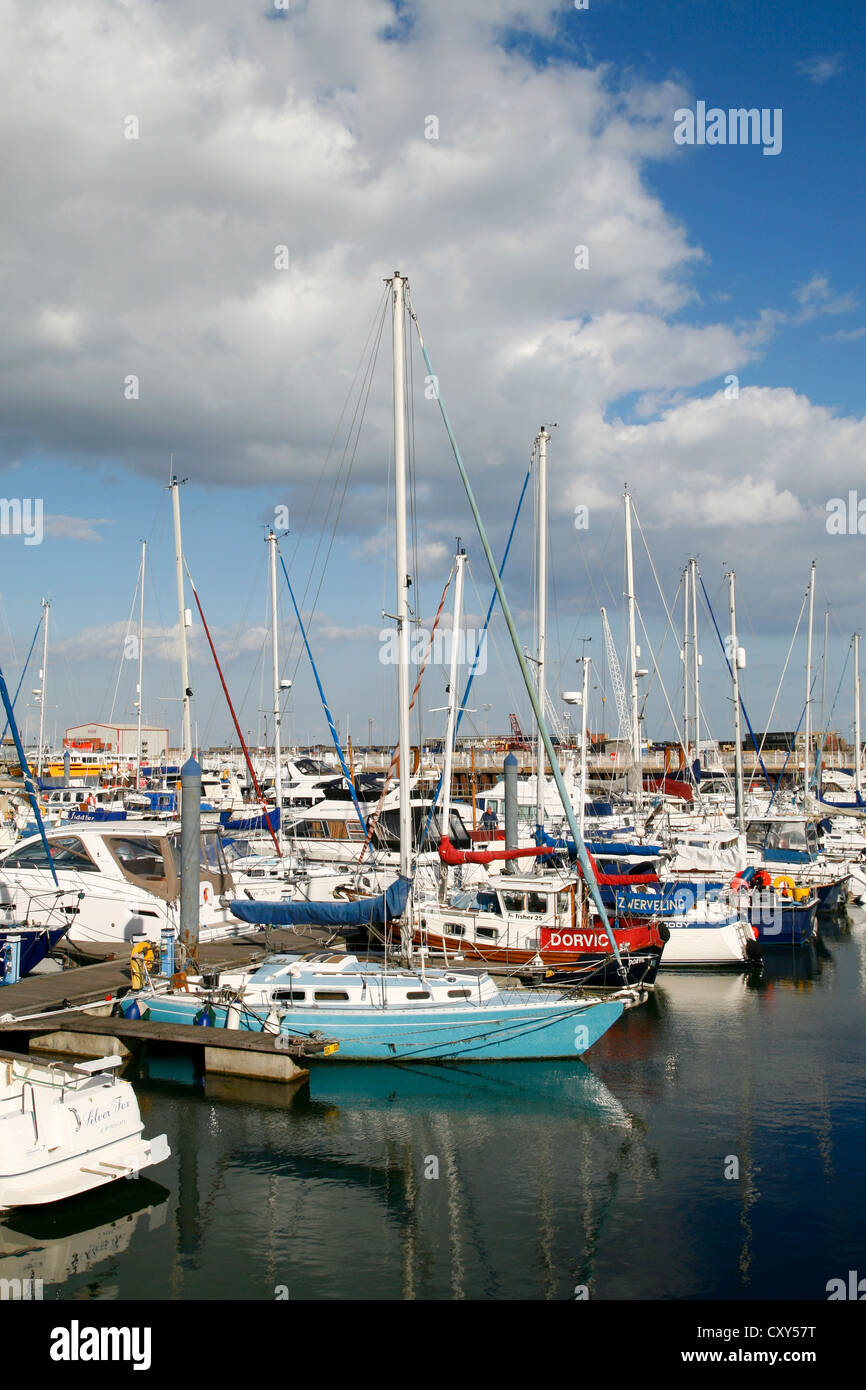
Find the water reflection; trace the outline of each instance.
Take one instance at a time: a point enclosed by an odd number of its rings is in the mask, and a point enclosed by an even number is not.
[[[100,1191],[45,1207],[21,1208],[6,1213],[0,1223],[0,1280],[42,1280],[46,1299],[73,1278],[115,1260],[127,1251],[138,1228],[153,1232],[165,1224],[169,1191],[151,1180],[141,1179],[120,1181]]]

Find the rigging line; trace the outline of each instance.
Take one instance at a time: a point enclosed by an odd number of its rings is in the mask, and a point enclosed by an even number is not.
[[[640,606],[636,601],[635,605],[642,629],[654,666],[653,680],[658,676],[659,685],[661,690],[677,736],[677,741],[687,758],[687,754],[680,733],[677,720],[670,705],[664,683],[659,672],[659,663],[653,650],[641,612]],[[644,706],[649,695],[649,688],[644,700]],[[662,648],[668,634],[664,634]],[[658,655],[661,656],[661,647]]]
[[[28,654],[21,672],[15,694],[12,700],[12,710],[14,710],[39,633],[41,629],[44,616],[44,610],[43,610],[37,623]],[[8,714],[4,725],[2,735],[0,735],[0,748],[5,739],[9,726],[9,718]]]
[[[184,557],[183,562],[196,603],[208,643],[240,742],[257,797],[264,813],[264,821],[275,846],[279,858],[283,857],[282,850],[274,830],[270,813],[267,807],[246,746],[216,652],[197,591],[187,563]],[[280,816],[283,808],[278,808]]]
[[[633,498],[632,497],[631,509],[636,521],[646,552],[662,603],[665,610],[669,628],[676,635],[673,625],[671,613],[668,607],[645,535],[641,524]],[[677,592],[679,593],[679,586]]]
[[[331,712],[314,659],[282,555],[277,543],[277,551],[299,627],[302,634],[305,647],[311,666],[331,734],[350,794],[363,831],[366,837],[367,829],[353,780],[346,762]]]
[[[433,640],[441,619],[446,599],[455,571],[453,566],[443,590],[438,610],[430,632],[424,657],[409,705],[410,715],[418,695],[424,674],[433,646]],[[376,808],[368,820],[365,842],[358,860],[359,865],[377,827],[386,794],[395,769],[399,761],[399,744],[394,750]]]
[[[139,592],[139,585],[141,578],[141,562],[139,562],[137,577],[130,610],[127,620],[126,629],[123,637],[121,654],[116,683],[109,716],[109,724],[113,724],[117,696],[123,669],[123,664],[126,659],[126,641],[130,633],[134,613]]]
[[[358,396],[356,400],[339,463],[333,482],[309,574],[301,600],[301,609],[305,606],[334,503],[342,476],[346,468],[347,458],[351,448],[350,472],[355,455],[363,419],[358,423],[358,415],[362,407],[365,414],[385,322],[387,304],[383,296],[382,310],[374,343],[365,365]],[[339,523],[339,513],[333,527]],[[354,448],[351,440],[355,435]]]
[[[248,616],[254,595],[261,592],[262,582],[262,565],[257,569],[252,567],[252,576],[244,608],[236,626],[227,662],[234,662],[238,654],[240,640],[243,633],[249,631]],[[238,705],[241,710],[245,708],[258,660],[261,660],[267,638],[267,626],[257,660],[251,667],[251,673],[246,690]],[[214,695],[207,714],[204,728],[209,731],[215,716],[219,699],[218,690]],[[267,566],[265,561],[265,572]]]
[[[739,699],[739,705],[745,720],[755,750],[768,786],[772,785],[771,780],[763,758],[741,693]],[[733,679],[733,670],[713,610],[711,606],[702,575],[698,569],[698,575],[712,622],[719,640],[729,673]],[[736,652],[733,660],[737,659]]]
[[[457,467],[498,596],[517,660],[533,708],[539,733],[552,768],[554,779],[598,913],[612,946],[619,968],[624,979],[626,974],[596,879],[592,875],[589,861],[548,730],[546,719],[536,695],[528,668],[520,648],[520,640],[507,597],[504,591],[470,481],[445,406],[440,390],[437,399],[443,424],[447,433]],[[429,373],[435,375],[416,314],[411,310],[412,318]]]
[[[341,425],[350,401],[353,397],[356,381],[367,356],[370,343],[376,330],[377,321],[384,316],[387,306],[389,291],[386,285],[373,315],[372,320],[341,410],[311,499],[297,538],[290,563],[294,564],[300,544],[306,532],[306,528],[311,516],[322,480],[325,475]]]
[[[853,637],[848,649],[832,704],[827,722],[828,727],[833,718],[837,701],[842,687],[850,655],[853,648]],[[817,769],[823,756],[827,735],[826,728],[822,733],[821,743],[815,759],[815,777],[817,777]],[[820,790],[818,794],[820,798]]]
[[[463,691],[455,723],[455,740],[461,724],[475,677],[485,636],[488,630],[497,598],[495,586],[489,602],[482,632],[478,639],[469,675]],[[511,526],[499,570],[501,576],[505,570],[517,524],[532,472],[534,453],[534,449],[524,480]],[[443,778],[441,774],[434,793],[423,830],[419,840],[418,853],[421,852],[432,822],[433,815],[443,783]]]
[[[335,540],[358,447],[366,415],[385,319],[384,311],[379,327],[379,333],[367,375],[366,388],[362,408],[359,400],[357,410],[362,409],[355,433],[355,438],[331,535],[312,605],[308,610],[308,625],[315,616],[319,598]],[[302,610],[311,583],[316,560],[315,556],[301,603]],[[294,669],[296,675],[303,654],[299,649]],[[316,552],[317,557],[321,542],[321,537]],[[346,450],[351,442],[347,441]],[[339,471],[343,471],[343,462]],[[339,473],[334,490],[339,480]]]
[[[766,739],[771,728],[776,706],[786,674],[788,666],[796,641],[808,598],[808,589],[804,596],[784,664],[761,743],[760,754],[762,754]],[[754,767],[749,782],[748,790],[751,791],[754,780]]]

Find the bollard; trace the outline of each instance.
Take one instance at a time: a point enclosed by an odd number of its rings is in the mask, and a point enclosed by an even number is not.
[[[160,947],[160,975],[170,978],[175,972],[175,935],[172,927],[162,928]]]
[[[201,768],[194,758],[190,758],[181,768],[181,882],[180,905],[180,938],[190,956],[197,957],[199,941],[199,910],[201,854]]]
[[[518,847],[518,819],[517,774],[518,765],[516,757],[512,754],[508,754],[504,761],[505,813],[505,849],[513,849]],[[516,873],[516,861],[508,859],[505,863],[505,869],[507,873]]]
[[[18,983],[20,979],[21,957],[21,936],[16,934],[5,937],[5,971],[3,977],[0,981],[1,985],[13,985]]]

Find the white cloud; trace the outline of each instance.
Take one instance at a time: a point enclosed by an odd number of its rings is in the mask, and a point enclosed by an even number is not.
[[[838,75],[844,69],[843,54],[838,54],[818,55],[797,64],[797,71],[816,84],[821,85],[829,79]]]

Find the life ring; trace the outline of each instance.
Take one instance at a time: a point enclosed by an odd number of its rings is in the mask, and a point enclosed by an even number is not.
[[[773,890],[778,889],[783,890],[783,896],[793,897],[796,886],[793,879],[789,876],[777,876],[772,882]],[[785,894],[784,889],[788,889]]]

